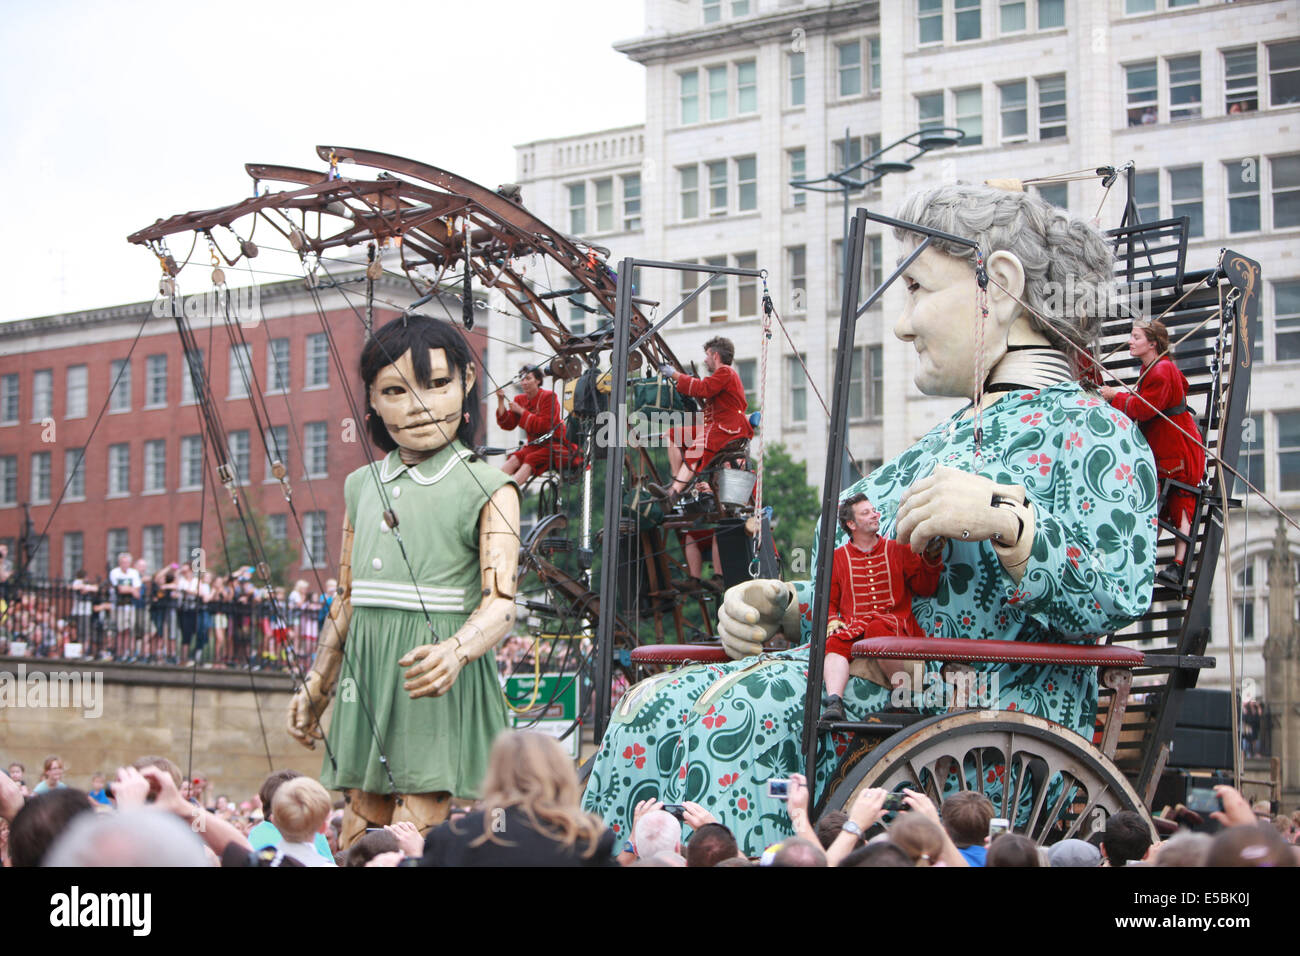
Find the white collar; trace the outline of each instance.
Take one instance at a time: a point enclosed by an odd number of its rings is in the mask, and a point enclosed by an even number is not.
[[[462,461],[473,457],[475,453],[454,441],[431,457],[409,467],[401,461],[399,450],[395,449],[383,460],[380,470],[380,481],[387,484],[406,473],[417,484],[428,486],[437,483]]]

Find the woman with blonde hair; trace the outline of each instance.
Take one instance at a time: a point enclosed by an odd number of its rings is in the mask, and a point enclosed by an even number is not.
[[[474,811],[439,826],[427,835],[422,865],[443,867],[462,866],[612,866],[615,834],[596,817],[580,810],[581,789],[571,759],[556,740],[541,734],[522,731],[505,731],[495,739],[489,758],[489,766],[481,787],[482,797]]]

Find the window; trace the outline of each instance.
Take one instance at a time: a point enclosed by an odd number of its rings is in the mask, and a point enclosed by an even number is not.
[[[882,243],[880,236],[867,236],[865,241],[858,296],[859,307],[880,280]],[[833,276],[833,283],[830,300],[833,311],[840,311],[844,289],[844,262],[845,256],[843,240],[836,240],[832,242]]]
[[[572,295],[568,297],[568,325],[571,333],[580,335],[586,332],[587,315],[591,314],[587,310],[586,301],[587,295]]]
[[[955,38],[957,42],[976,40],[981,39],[981,19],[980,0],[954,0],[955,24]]]
[[[609,178],[594,181],[595,192],[596,212],[595,228],[597,232],[609,232],[614,230],[614,187],[613,180]]]
[[[707,292],[708,298],[708,315],[710,323],[727,322],[728,314],[728,276],[724,274],[717,274],[712,279]],[[727,260],[725,256],[708,257],[704,260],[705,264],[713,266],[726,266]]]
[[[728,173],[726,160],[721,160],[706,163],[709,192],[709,212],[710,216],[726,215],[728,204]]]
[[[84,533],[79,532],[66,532],[63,536],[62,558],[63,562],[63,577],[66,581],[75,579],[80,571],[84,570]]]
[[[180,480],[179,490],[196,490],[201,488],[203,483],[203,441],[201,436],[197,435],[181,437]]]
[[[881,89],[880,38],[877,35],[869,38],[867,42],[869,58],[869,89],[874,92]]]
[[[789,181],[803,180],[806,175],[806,153],[805,148],[801,147],[787,151],[789,173]],[[806,204],[806,192],[799,189],[794,189],[790,197],[790,206],[801,207]]]
[[[234,399],[248,397],[248,387],[251,383],[252,360],[251,353],[251,347],[245,343],[230,345],[229,356],[229,385],[228,398]]]
[[[303,544],[302,566],[306,568],[315,567],[324,567],[326,563],[326,516],[324,511],[310,511],[304,513],[302,522]]]
[[[850,366],[850,371],[848,401],[848,415],[851,420],[862,420],[866,418],[866,409],[864,385],[864,371],[863,348],[855,347],[852,351]],[[832,350],[832,382],[834,381],[835,367],[837,360],[837,350]]]
[[[112,390],[110,397],[109,412],[125,412],[131,410],[131,367],[128,359],[113,360],[110,367],[110,381]]]
[[[1062,183],[1036,187],[1039,195],[1047,203],[1062,209],[1068,209],[1068,184]]]
[[[622,179],[623,201],[623,222],[622,227],[624,231],[633,231],[641,229],[641,177],[639,173],[624,175]]]
[[[1260,230],[1260,201],[1258,177],[1258,157],[1249,157],[1242,160],[1223,163],[1227,182],[1229,222],[1229,232],[1234,233]]]
[[[804,106],[805,100],[805,53],[789,53],[787,58],[789,77],[789,88],[788,98],[789,106],[794,107]]]
[[[967,89],[954,91],[955,125],[966,134],[960,145],[967,146],[982,145],[982,86]]]
[[[1300,40],[1285,41],[1267,45],[1269,75],[1270,105],[1275,108],[1281,106],[1300,103]]]
[[[1257,50],[1253,46],[1243,49],[1223,52],[1225,81],[1225,113],[1232,114],[1254,111],[1258,108]]]
[[[30,577],[36,580],[49,580],[49,556],[48,535],[39,535],[34,537],[28,567]]]
[[[699,76],[696,70],[679,74],[679,89],[680,121],[682,125],[686,125],[698,123],[700,118],[699,105]]]
[[[1239,461],[1237,468],[1241,475],[1260,492],[1267,492],[1266,476],[1264,420],[1262,415],[1252,414],[1243,419]],[[1239,477],[1234,476],[1233,485],[1233,496],[1243,496],[1249,491]]]
[[[749,0],[732,0],[731,5],[731,17],[740,17],[748,15],[750,5]]]
[[[200,561],[202,555],[201,536],[201,526],[199,522],[182,522],[179,527],[177,563],[188,563],[192,565]]]
[[[1127,123],[1131,127],[1158,123],[1157,102],[1157,62],[1152,60],[1125,66]]]
[[[728,66],[707,67],[706,71],[708,99],[708,120],[721,120],[727,117],[728,92],[727,87]]]
[[[17,504],[18,498],[18,460],[16,455],[0,455],[0,506],[12,506]]]
[[[155,572],[165,564],[165,530],[163,525],[153,525],[143,528],[141,555],[146,562],[149,571]]]
[[[290,340],[286,338],[275,338],[268,343],[266,380],[268,393],[287,392],[290,388]]]
[[[1153,12],[1156,10],[1156,0],[1125,0],[1125,14],[1132,15]]]
[[[866,395],[867,407],[866,412],[869,419],[876,420],[883,417],[883,388],[884,384],[883,365],[883,348],[879,346],[872,346],[867,348],[866,353],[867,367],[866,365],[867,383]]]
[[[32,418],[33,422],[40,422],[53,417],[53,377],[52,370],[38,370],[33,373],[33,405]]]
[[[166,491],[166,440],[151,440],[144,443],[144,486],[142,490],[146,493]]]
[[[323,477],[327,475],[328,428],[328,422],[306,423],[304,427],[304,444],[303,453],[305,460],[305,472],[308,477]]]
[[[1065,0],[1037,0],[1038,30],[1044,30],[1065,27]]]
[[[916,98],[918,114],[918,125],[921,130],[943,127],[944,123],[944,95],[941,91],[934,93],[918,95]]]
[[[107,544],[106,551],[107,563],[112,566],[117,566],[118,560],[118,555],[129,550],[129,538],[127,529],[117,528],[108,530],[106,540]]]
[[[1270,159],[1272,194],[1272,229],[1294,228],[1300,225],[1300,154]]]
[[[1171,213],[1173,217],[1187,216],[1189,220],[1188,233],[1189,237],[1201,237],[1204,233],[1204,220],[1202,196],[1202,169],[1200,165],[1168,169],[1171,204]]]
[[[329,354],[329,346],[327,337],[325,333],[317,333],[306,336],[306,365],[305,388],[316,388],[328,386]]]
[[[65,485],[63,496],[65,501],[82,501],[85,497],[85,483],[84,448],[65,449],[64,463]]]
[[[757,316],[759,312],[758,293],[758,281],[756,276],[736,276],[738,305],[737,310],[738,318],[752,318]],[[736,268],[755,270],[757,266],[757,252],[748,252],[735,255],[732,262]]]
[[[866,236],[863,270],[863,281],[864,295],[871,293],[884,278],[882,267],[883,241],[881,236],[877,235]]]
[[[699,217],[699,171],[697,166],[691,166],[679,168],[679,184],[681,220],[691,220]]]
[[[1150,171],[1138,173],[1135,178],[1135,200],[1139,221],[1148,223],[1160,219],[1159,184],[1159,171]]]
[[[1273,283],[1274,297],[1274,335],[1275,357],[1277,361],[1300,360],[1300,279]]]
[[[19,421],[20,391],[20,375],[13,373],[0,377],[0,424],[15,424]]]
[[[185,356],[182,365],[182,381],[181,400],[180,404],[185,405],[196,404],[199,386],[203,381],[205,374],[205,365],[204,352],[200,348],[194,356]],[[197,371],[198,379],[192,378],[192,369]],[[287,376],[287,350],[285,367]],[[286,378],[286,390],[288,386]]]
[[[50,504],[51,496],[52,474],[51,452],[46,451],[33,453],[31,457],[31,475],[30,496],[32,504]]]
[[[922,44],[943,43],[943,0],[917,0],[918,20],[918,42]]]
[[[1201,118],[1201,77],[1200,54],[1191,55],[1166,59],[1168,71],[1170,98],[1170,122]]]
[[[723,0],[701,0],[701,4],[703,23],[707,24],[720,22],[722,17],[722,4]]]
[[[751,60],[736,63],[737,83],[737,115],[743,115],[757,112],[758,108],[756,68],[756,62]]]
[[[130,464],[129,443],[110,445],[109,452],[108,497],[119,497],[128,495],[130,491]]]
[[[284,514],[267,515],[267,529],[268,537],[277,541],[286,541],[288,537],[288,516]]]
[[[67,367],[66,374],[66,397],[65,418],[70,419],[84,418],[87,414],[87,401],[88,373],[86,365],[76,365]]]
[[[999,31],[1003,34],[1009,34],[1023,32],[1028,29],[1026,0],[1001,0],[999,8]]]
[[[271,426],[266,433],[264,451],[266,452],[264,478],[268,482],[278,481],[273,473],[273,461],[278,460],[286,467],[286,476],[290,475],[289,443],[288,426]]]
[[[807,262],[806,249],[804,245],[786,248],[787,273],[789,284],[789,311],[800,314],[806,310],[807,273]]]
[[[1279,491],[1300,491],[1300,411],[1277,413]]]
[[[1038,114],[1039,118],[1038,139],[1043,140],[1067,136],[1067,115],[1065,77],[1064,74],[1040,78],[1036,81],[1038,90]]]
[[[1005,143],[1026,141],[1028,136],[1027,82],[1021,81],[999,85],[1000,102],[1001,142]]]
[[[754,411],[758,409],[757,377],[757,359],[743,359],[736,361],[735,366],[743,387],[748,411]]]
[[[806,355],[797,356],[787,356],[786,361],[789,400],[790,398],[789,417],[791,423],[805,423],[807,419],[807,401],[808,383],[801,361],[806,359]]]
[[[856,96],[863,92],[862,75],[862,53],[860,41],[856,39],[850,42],[836,44],[838,87],[838,94],[840,98]]]
[[[852,137],[847,140],[842,139],[833,141],[832,145],[835,152],[837,168],[842,169],[855,165],[863,159],[862,137]]]
[[[249,481],[250,475],[250,463],[249,459],[250,451],[249,433],[246,429],[228,432],[229,452],[229,463],[234,471],[236,483],[245,483]]]
[[[164,407],[167,402],[167,355],[149,355],[146,361],[146,391],[145,408],[151,408]]]
[[[680,295],[683,300],[694,291],[703,279],[699,273],[691,272],[681,272],[680,277]],[[699,296],[684,307],[679,314],[684,324],[697,323],[699,318]]]
[[[750,156],[736,159],[737,183],[737,194],[738,212],[753,211],[757,209],[757,184],[756,157]]]
[[[569,230],[571,235],[579,236],[586,232],[586,184],[582,183],[568,184]]]

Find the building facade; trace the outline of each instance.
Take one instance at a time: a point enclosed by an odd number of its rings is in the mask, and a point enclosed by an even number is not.
[[[366,405],[356,373],[365,333],[357,295],[321,287],[322,317],[302,281],[291,280],[231,294],[238,327],[230,331],[210,299],[185,300],[193,310],[190,323],[228,447],[214,450],[207,436],[176,324],[158,303],[142,303],[0,324],[0,539],[17,565],[19,540],[27,534],[32,558],[26,573],[34,579],[71,579],[82,569],[92,577],[106,573],[122,551],[144,558],[151,572],[173,562],[202,561],[209,566],[221,566],[220,518],[234,516],[230,494],[218,481],[217,466],[228,461],[247,500],[266,520],[267,534],[290,542],[299,555],[289,574],[313,580],[334,573],[344,516],[343,479],[376,454],[361,420]],[[376,283],[375,323],[383,324],[414,298],[406,282],[386,276]],[[470,344],[480,357],[486,344],[481,323]],[[274,465],[283,464],[292,511]]]
[[[662,331],[682,361],[699,359],[703,341],[720,331],[736,341],[738,370],[763,418],[763,440],[783,443],[806,462],[811,484],[824,472],[827,420],[817,395],[829,395],[839,312],[844,196],[792,188],[790,179],[818,178],[912,132],[940,125],[963,130],[963,146],[929,154],[850,201],[887,214],[914,188],[939,182],[1035,178],[1133,161],[1142,219],[1189,216],[1188,268],[1209,268],[1226,245],[1260,261],[1265,281],[1245,453],[1251,482],[1291,515],[1300,510],[1300,263],[1300,9],[1285,0],[897,0],[800,3],[793,0],[647,0],[645,34],[616,46],[646,69],[645,124],[517,146],[517,175],[529,208],[561,229],[611,249],[610,264],[627,255],[762,268],[793,348],[779,329],[772,338],[762,379],[761,283],[733,277],[718,281]],[[891,334],[904,292],[896,286],[858,324],[850,402],[849,449],[862,470],[904,449],[958,403],[921,396],[912,384],[914,351]],[[1268,604],[1266,560],[1274,527],[1269,506],[1252,494],[1230,525],[1239,676],[1249,697],[1262,686]],[[1041,187],[1044,198],[1107,227],[1119,224],[1126,196],[1091,179]],[[493,353],[497,378],[542,357],[518,322],[493,314],[493,335],[508,341]],[[639,291],[668,312],[702,277],[644,270]],[[1213,647],[1221,666],[1201,686],[1227,684],[1228,602],[1222,580],[1216,584]],[[900,250],[891,233],[881,230],[869,241],[862,284],[871,289]],[[568,303],[571,318],[587,330],[600,318]],[[1300,555],[1300,532],[1289,537]]]

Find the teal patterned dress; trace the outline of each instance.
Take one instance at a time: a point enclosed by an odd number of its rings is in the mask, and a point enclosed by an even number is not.
[[[864,492],[881,512],[881,535],[892,538],[900,498],[909,486],[939,465],[978,472],[999,483],[1024,486],[1036,519],[1031,556],[1019,585],[1010,579],[988,542],[949,542],[941,584],[933,597],[914,599],[913,613],[925,633],[950,638],[1089,643],[1134,621],[1150,607],[1155,555],[1157,484],[1151,451],[1132,421],[1072,381],[1036,390],[1013,391],[983,412],[981,458],[974,460],[974,421],[957,414],[843,493]],[[744,853],[752,855],[792,832],[784,804],[766,796],[766,781],[802,771],[800,740],[807,680],[807,645],[720,665],[695,665],[660,674],[632,687],[616,708],[588,782],[583,805],[625,836],[637,801],[653,797],[668,803],[699,802],[734,832]],[[1091,740],[1096,714],[1096,669],[985,663],[975,666],[975,686],[985,692],[979,704],[1046,717]],[[891,689],[853,678],[843,699],[850,720],[891,707]],[[823,736],[816,785],[819,795],[848,742],[843,736]],[[811,629],[811,587],[803,581],[796,586],[804,613],[804,639]],[[946,701],[920,696],[905,703],[932,714],[947,710]]]

